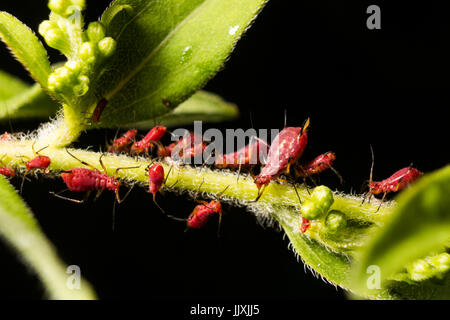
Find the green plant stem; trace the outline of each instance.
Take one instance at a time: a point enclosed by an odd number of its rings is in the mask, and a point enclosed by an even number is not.
[[[223,198],[248,204],[252,203],[256,197],[258,190],[251,177],[242,173],[238,179],[237,173],[226,170],[212,170],[208,168],[194,167],[187,165],[172,164],[162,161],[166,174],[170,169],[170,173],[167,179],[166,188],[188,191],[196,191],[203,181],[200,192],[216,195],[220,193],[228,186],[223,194]],[[392,203],[387,202],[383,203],[377,212],[378,203],[374,202],[361,204],[361,198],[356,196],[334,193],[335,201],[331,209],[344,211],[349,218],[363,220],[371,223],[382,224],[384,220],[391,212]],[[144,169],[154,160],[150,159],[135,158],[124,155],[105,154],[102,159],[107,169],[109,175],[113,175],[117,168],[122,168],[140,166],[136,169],[120,170],[117,176],[132,182],[137,182],[143,185],[147,184],[148,178]],[[299,200],[292,185],[285,183],[279,183],[274,181],[268,185],[258,203],[271,205],[282,204],[286,206],[299,207]],[[11,141],[0,142],[0,153],[5,156],[3,162],[11,166],[18,166],[23,167],[23,156],[33,157],[32,146],[33,142],[29,140]],[[41,153],[51,158],[50,170],[57,172],[83,166],[80,162],[71,157],[64,148],[57,148],[50,146]],[[99,163],[100,153],[89,151],[69,149],[71,153],[80,159],[102,170]],[[297,185],[297,190],[302,202],[309,198],[309,192],[304,185]],[[46,141],[36,143],[35,150],[47,145]]]

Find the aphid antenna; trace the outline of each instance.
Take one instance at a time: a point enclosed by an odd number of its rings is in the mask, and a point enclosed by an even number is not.
[[[302,204],[302,202],[297,189],[296,185],[294,183],[292,184],[293,186],[295,191],[300,204],[301,206]]]
[[[204,178],[202,178],[202,181],[198,187],[195,193],[194,197],[194,201],[197,201],[198,194],[200,190],[200,189],[204,182]]]
[[[67,148],[65,148],[66,152],[72,157],[78,161],[82,164],[89,167],[90,168],[95,171],[100,171],[92,165],[82,160],[81,160],[74,155],[70,152],[69,151]],[[100,162],[102,166],[101,158],[103,157],[103,153],[100,157],[99,162],[100,160]]]
[[[167,180],[172,170],[174,165],[171,165],[167,174],[166,175],[166,176],[163,182],[163,185],[166,185]]]
[[[284,128],[288,127],[287,126],[287,109],[284,109]]]

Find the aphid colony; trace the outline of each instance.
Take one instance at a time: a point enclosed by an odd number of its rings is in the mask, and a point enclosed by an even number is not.
[[[235,152],[217,155],[213,166],[220,169],[225,168],[232,170],[248,170],[252,175],[258,191],[254,201],[258,201],[272,180],[281,180],[281,176],[293,175],[295,179],[301,178],[304,180],[329,169],[338,176],[342,184],[343,179],[333,167],[336,156],[334,152],[327,152],[306,163],[299,162],[308,144],[308,131],[310,122],[308,118],[302,127],[286,127],[279,132],[270,146],[259,138],[251,139],[249,144]],[[131,128],[120,137],[113,140],[107,148],[108,153],[124,153],[133,156],[148,156],[155,155],[160,158],[168,157],[182,162],[202,155],[208,146],[202,139],[191,132],[182,137],[177,141],[165,146],[161,141],[167,131],[166,127],[158,125],[153,128],[140,140],[136,139],[138,131]],[[79,203],[84,202],[92,191],[97,191],[96,199],[106,189],[114,192],[118,203],[123,202],[127,195],[122,199],[119,194],[121,182],[118,178],[119,170],[136,169],[140,167],[117,168],[113,176],[109,176],[101,156],[99,160],[103,172],[76,157],[67,150],[68,154],[86,167],[69,169],[60,174],[69,191],[86,192],[85,200],[77,200],[64,197],[58,194],[53,194],[58,197]],[[337,232],[346,226],[346,218],[344,213],[330,209],[334,201],[332,190],[324,186],[318,186],[312,192],[309,199],[301,203],[301,223],[299,228],[302,233],[307,232],[313,221],[321,221],[330,233]],[[382,202],[387,193],[401,191],[423,174],[411,166],[401,169],[388,178],[378,182],[372,181],[373,163],[373,150],[372,153],[372,167],[368,184],[369,192],[365,195],[375,195],[383,193]],[[222,206],[218,199],[209,202],[201,201],[194,209],[187,219],[172,218],[186,222],[188,228],[199,229],[206,225],[211,216],[218,214],[221,219]],[[154,161],[145,170],[148,176],[149,187],[148,192],[152,194],[154,203],[164,212],[156,201],[156,195],[165,184],[172,168],[166,174],[163,165]],[[47,170],[51,162],[50,158],[39,153],[48,147],[35,151],[33,143],[32,148],[34,157],[25,162],[26,171],[23,177],[22,186],[26,174],[32,170]],[[2,157],[0,161],[0,174],[9,177],[14,177],[15,173],[14,169],[4,165]],[[107,104],[106,100],[100,102],[93,116],[94,123],[99,121],[101,113]],[[256,163],[254,155],[259,155],[261,150],[269,151],[263,164],[258,157]],[[0,141],[8,141],[11,136],[7,133],[0,136]],[[258,175],[253,175],[253,170],[262,165]],[[228,187],[220,193],[225,192]]]

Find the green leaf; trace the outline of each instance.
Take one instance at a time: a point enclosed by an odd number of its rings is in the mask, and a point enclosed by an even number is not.
[[[239,111],[236,105],[231,103],[227,102],[217,95],[204,91],[199,91],[190,98],[181,104],[168,114],[154,120],[139,122],[129,125],[137,128],[144,129],[154,126],[155,122],[168,127],[174,127],[193,123],[195,121],[216,122],[220,122],[234,119],[239,115]]]
[[[366,271],[368,266],[374,265],[379,267],[381,271],[381,280],[388,280],[409,263],[418,258],[424,257],[434,250],[442,250],[448,245],[450,238],[450,165],[433,173],[424,176],[412,187],[404,191],[397,197],[398,203],[393,214],[379,231],[363,253],[360,264],[357,268],[355,279],[360,289],[367,291],[366,286],[367,275]],[[450,291],[446,289],[447,297]],[[439,292],[434,292],[437,297]]]
[[[0,122],[11,119],[46,118],[55,115],[59,105],[44,92],[39,84],[29,86],[17,78],[10,75],[0,70]]]
[[[29,209],[5,177],[0,175],[0,234],[17,252],[25,263],[34,269],[44,285],[50,298],[53,299],[95,299],[96,296],[89,283],[82,279],[80,290],[71,290],[66,286],[67,280],[70,275],[66,273],[67,267],[58,257],[55,249],[45,236]]]
[[[47,87],[48,77],[51,71],[51,67],[47,55],[46,51],[42,44],[31,30],[25,25],[13,16],[5,12],[0,11],[0,38],[10,49],[15,56],[24,66],[30,73],[33,78],[45,88]]]
[[[90,97],[93,109],[101,96],[110,101],[102,116],[100,126],[109,127],[133,123],[138,119],[145,121],[152,120],[169,112],[199,89],[221,69],[239,39],[268,0],[170,0],[158,1],[128,0],[115,0],[103,15],[102,21],[106,26],[108,35],[117,41],[116,53],[106,62],[98,73],[100,79],[92,81],[94,97]]]

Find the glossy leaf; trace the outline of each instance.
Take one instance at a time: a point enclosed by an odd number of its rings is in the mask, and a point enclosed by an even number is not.
[[[47,87],[48,77],[51,71],[50,63],[48,59],[46,50],[33,32],[27,26],[11,15],[5,12],[0,12],[0,38],[10,49],[14,55],[25,67],[30,72],[31,76],[45,88]]]
[[[369,245],[361,259],[361,264],[357,272],[357,285],[364,290],[367,277],[366,270],[368,266],[374,265],[379,267],[381,271],[381,280],[389,279],[409,263],[418,258],[425,256],[434,250],[441,250],[449,245],[450,237],[450,183],[450,165],[440,170],[422,177],[415,185],[398,196],[398,204],[392,216],[380,230]]]
[[[142,121],[152,120],[169,112],[192,95],[220,70],[233,49],[237,41],[255,18],[267,0],[166,0],[162,1],[124,0],[116,0],[104,13],[102,21],[106,26],[108,35],[117,41],[116,53],[103,66],[99,72],[99,79],[92,81],[95,97],[94,106],[101,96],[108,100],[108,105],[104,112],[100,126],[109,127],[133,123],[138,119]]]
[[[95,294],[89,284],[85,280],[81,279],[81,286],[79,290],[71,290],[67,285],[67,280],[70,275],[66,273],[67,267],[58,257],[55,249],[45,236],[40,227],[27,206],[19,196],[16,191],[4,177],[0,175],[0,235],[20,254],[20,258],[31,267],[33,268],[43,283],[51,299],[95,299]]]
[[[155,122],[168,127],[174,127],[184,125],[191,124],[195,121],[216,122],[220,122],[234,119],[239,115],[239,111],[236,105],[231,103],[227,102],[217,95],[204,91],[199,91],[186,101],[181,104],[168,114],[153,120],[141,122],[137,122],[136,124],[131,124],[128,126],[144,129],[154,126]]]
[[[58,108],[58,103],[50,98],[42,89],[38,83],[30,86],[23,82],[19,79],[8,74],[0,70],[0,121],[6,121],[10,119],[47,118],[54,115]]]

